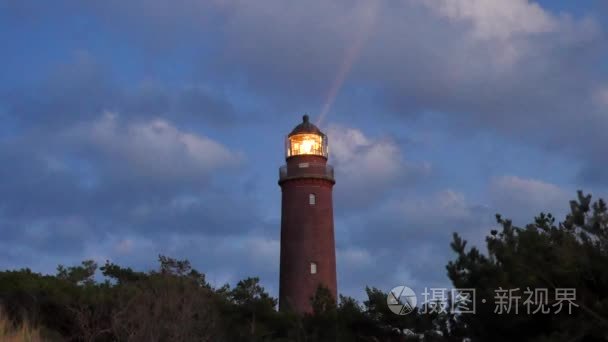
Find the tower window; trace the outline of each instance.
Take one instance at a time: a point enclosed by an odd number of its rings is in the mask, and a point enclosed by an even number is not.
[[[309,204],[311,205],[315,205],[316,203],[316,198],[315,194],[309,194]]]
[[[310,273],[312,274],[316,274],[317,272],[317,264],[315,262],[311,262],[310,265]]]

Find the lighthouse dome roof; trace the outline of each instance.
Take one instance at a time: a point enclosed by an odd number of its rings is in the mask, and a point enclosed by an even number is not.
[[[292,136],[298,134],[307,134],[305,133],[312,134],[310,133],[319,135],[324,136],[320,129],[309,121],[309,116],[305,114],[303,117],[303,122],[298,125],[293,129],[289,135],[290,136]]]

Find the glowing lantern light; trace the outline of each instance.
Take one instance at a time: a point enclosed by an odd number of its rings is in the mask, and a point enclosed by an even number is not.
[[[317,155],[327,158],[328,154],[327,143],[327,137],[318,128],[310,123],[307,114],[303,118],[303,122],[294,129],[288,136],[286,140],[286,153],[287,157],[299,155]]]
[[[316,143],[312,140],[305,140],[301,143],[300,148],[300,153],[303,154],[310,154],[315,144]]]

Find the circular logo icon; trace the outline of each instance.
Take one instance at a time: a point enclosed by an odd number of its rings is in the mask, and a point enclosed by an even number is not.
[[[417,302],[417,296],[411,288],[404,286],[397,286],[390,290],[389,294],[387,296],[387,304],[390,310],[394,313],[400,315],[406,315],[412,312],[416,306]]]

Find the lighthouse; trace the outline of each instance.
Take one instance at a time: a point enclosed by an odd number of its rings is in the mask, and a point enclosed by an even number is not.
[[[332,190],[335,183],[333,168],[328,162],[328,143],[327,136],[311,123],[308,116],[304,114],[302,123],[296,126],[286,138],[285,143],[286,164],[280,167],[279,182],[282,193],[281,222],[280,273],[279,306],[280,311],[293,311],[299,313],[312,312],[311,299],[320,285],[328,288],[335,299],[337,295],[336,264],[334,235]]]

